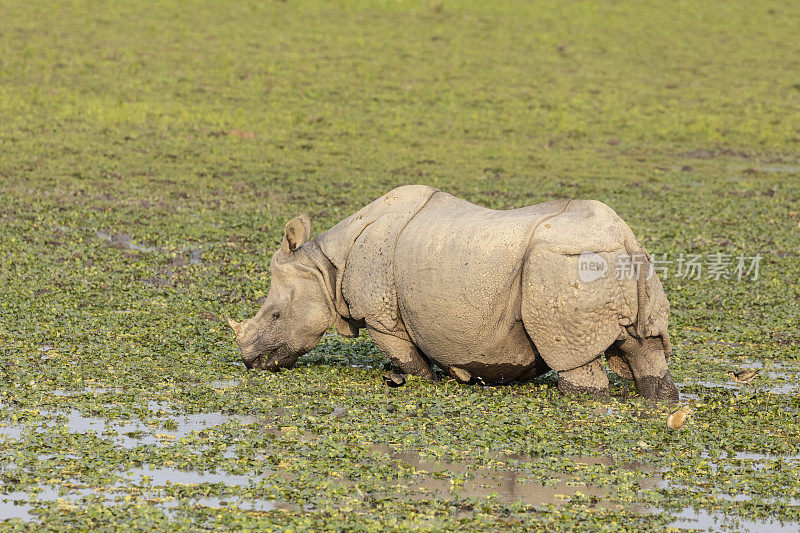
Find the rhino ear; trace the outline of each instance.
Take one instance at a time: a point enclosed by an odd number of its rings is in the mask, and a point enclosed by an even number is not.
[[[310,218],[306,215],[301,215],[289,221],[284,228],[284,235],[282,244],[282,248],[286,253],[290,253],[309,240],[311,233],[311,223]]]

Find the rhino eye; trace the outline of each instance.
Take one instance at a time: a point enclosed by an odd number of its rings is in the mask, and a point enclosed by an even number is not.
[[[278,311],[272,313],[272,318],[278,320],[276,319],[280,318],[280,312],[276,312]]]

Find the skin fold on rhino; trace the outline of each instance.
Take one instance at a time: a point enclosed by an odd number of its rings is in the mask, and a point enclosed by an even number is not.
[[[479,381],[490,384],[530,380],[551,370],[558,371],[558,388],[565,393],[609,394],[609,383],[602,361],[621,377],[634,380],[641,395],[649,399],[676,401],[679,395],[667,366],[671,347],[667,330],[669,304],[648,255],[623,220],[609,207],[598,201],[563,199],[511,210],[498,211],[480,207],[428,186],[410,185],[394,189],[312,240],[309,217],[300,216],[286,224],[282,245],[270,262],[271,286],[264,305],[254,317],[239,323],[229,319],[247,367],[274,371],[292,367],[300,356],[312,349],[332,324],[340,334],[352,337],[365,327],[376,345],[401,371],[434,380],[433,362],[461,381]],[[595,267],[592,275],[582,275],[587,256]]]

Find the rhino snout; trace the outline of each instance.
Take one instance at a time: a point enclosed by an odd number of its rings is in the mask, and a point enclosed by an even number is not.
[[[248,360],[243,358],[243,363],[247,369],[258,369],[262,370],[267,369],[267,365],[263,363],[263,358],[260,356],[256,357],[256,358]]]
[[[276,372],[280,370],[281,366],[277,364],[275,358],[273,357],[266,359],[262,356],[258,356],[254,358],[249,360],[243,358],[243,362],[246,368],[249,369],[268,370],[269,371]]]

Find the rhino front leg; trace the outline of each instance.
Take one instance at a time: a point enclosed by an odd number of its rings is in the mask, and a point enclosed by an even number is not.
[[[560,391],[566,394],[589,394],[601,396],[610,396],[610,388],[608,378],[601,363],[601,357],[599,356],[588,363],[574,369],[558,372],[558,387]]]
[[[667,357],[661,337],[649,337],[640,340],[629,335],[619,346],[629,366],[639,392],[646,399],[674,402],[679,401],[679,393],[673,381],[667,366]]]
[[[435,380],[435,375],[430,365],[414,344],[409,341],[384,333],[368,328],[369,333],[374,343],[385,356],[397,367],[403,372],[407,374],[412,374],[430,380]]]

